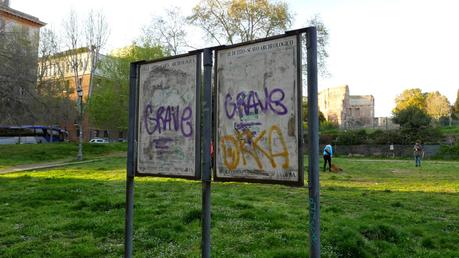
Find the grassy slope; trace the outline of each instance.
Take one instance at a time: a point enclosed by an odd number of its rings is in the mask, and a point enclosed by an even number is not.
[[[48,162],[65,159],[75,159],[78,151],[78,145],[73,143],[55,143],[53,144],[32,144],[22,145],[24,144],[16,145],[0,145],[0,168],[22,164],[26,164]],[[83,144],[84,158],[88,159],[118,151],[127,151],[127,143],[112,143],[108,144]]]
[[[321,187],[322,251],[323,257],[459,257],[459,162],[425,162],[421,168],[415,168],[412,161],[371,161],[336,158],[335,162],[346,170],[341,174],[321,173]],[[113,158],[106,161],[53,170],[0,175],[0,257],[122,257],[123,251],[125,172],[125,159]],[[272,185],[229,183],[212,183],[212,257],[308,257],[308,227],[307,188],[294,188]],[[134,252],[136,257],[200,257],[200,230],[201,186],[199,182],[172,179],[136,178],[135,203],[135,231]]]

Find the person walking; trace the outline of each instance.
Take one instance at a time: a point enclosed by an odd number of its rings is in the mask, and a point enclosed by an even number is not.
[[[424,156],[424,153],[423,148],[419,140],[417,140],[413,148],[414,152],[415,159],[415,163],[416,167],[420,167],[421,165],[421,160]]]
[[[328,169],[330,173],[331,171],[331,159],[333,155],[333,149],[331,145],[329,144],[327,144],[324,148],[323,152],[324,164],[323,171],[325,172],[326,170],[326,166],[328,161]]]

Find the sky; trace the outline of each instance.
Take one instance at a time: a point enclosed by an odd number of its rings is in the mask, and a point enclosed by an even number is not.
[[[406,89],[419,88],[424,92],[438,91],[448,97],[451,104],[455,102],[459,85],[459,35],[457,28],[459,24],[459,1],[451,0],[286,0],[294,16],[292,29],[305,27],[307,20],[316,14],[320,15],[329,32],[329,38],[327,68],[330,74],[327,78],[319,78],[319,90],[348,84],[351,95],[373,95],[375,99],[375,116],[390,116],[395,104],[395,98]],[[164,10],[173,6],[179,6],[185,15],[190,15],[192,8],[198,0],[136,0],[124,1],[102,0],[10,0],[11,7],[34,16],[47,23],[50,28],[59,31],[66,16],[73,8],[83,19],[88,9],[102,10],[108,20],[110,28],[110,38],[105,51],[125,46],[140,37],[143,27],[149,24],[153,15],[164,15]],[[195,33],[195,27],[190,34],[190,42],[198,48],[207,47],[206,42],[200,38],[203,33]]]

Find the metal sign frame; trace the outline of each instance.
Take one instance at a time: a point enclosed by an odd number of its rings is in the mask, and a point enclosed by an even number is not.
[[[217,141],[217,131],[213,135],[214,149],[215,157],[213,162],[214,168],[213,175],[214,181],[229,182],[248,182],[252,183],[275,184],[294,186],[300,187],[304,185],[303,134],[302,111],[302,63],[301,34],[305,32],[305,30],[296,30],[287,32],[285,34],[241,43],[228,46],[223,46],[216,48],[215,54],[214,79],[214,84],[216,88],[214,92],[215,105],[213,109],[215,128],[218,128],[219,124],[218,113],[218,105],[220,104],[219,95],[220,88],[218,82],[218,52],[222,50],[226,50],[243,46],[246,46],[289,37],[296,36],[296,57],[297,61],[296,74],[296,78],[297,83],[296,88],[296,101],[297,115],[296,119],[297,129],[297,143],[298,171],[298,177],[297,181],[281,180],[257,179],[249,178],[221,177],[217,176],[217,168],[216,163],[218,152]]]
[[[318,137],[319,127],[317,97],[317,32],[314,26],[293,31],[289,31],[282,35],[262,39],[229,46],[213,47],[188,53],[188,54],[165,58],[149,62],[141,61],[131,63],[129,87],[129,115],[128,146],[126,188],[125,226],[125,257],[132,258],[133,244],[134,183],[135,176],[174,177],[192,179],[202,179],[202,240],[201,244],[202,252],[202,257],[210,258],[210,223],[211,217],[210,188],[211,182],[210,171],[211,167],[210,160],[210,138],[215,143],[216,134],[212,122],[212,118],[216,113],[217,105],[212,105],[212,97],[216,98],[218,89],[217,78],[218,66],[215,65],[214,81],[216,89],[211,94],[212,66],[212,53],[215,49],[215,64],[218,58],[217,51],[251,44],[263,42],[290,36],[296,36],[297,47],[296,52],[297,64],[297,109],[298,175],[298,181],[290,181],[231,178],[218,178],[214,169],[214,181],[239,181],[246,182],[280,184],[295,186],[300,186],[304,185],[303,144],[302,101],[302,72],[301,35],[306,32],[307,56],[308,100],[309,104],[308,120],[309,158],[308,178],[309,198],[309,219],[310,257],[320,257],[320,209],[319,176],[319,144]],[[141,174],[137,173],[137,165],[139,105],[139,69],[141,65],[184,57],[197,55],[196,83],[195,152],[195,176],[187,177],[171,175]],[[201,111],[201,66],[204,62],[204,106]],[[203,127],[201,131],[201,112],[204,116]],[[201,147],[201,133],[204,133],[203,146]],[[212,167],[216,167],[216,159],[214,158]],[[203,169],[202,178],[200,173]],[[201,166],[201,157],[203,158]]]
[[[180,55],[147,61],[136,62],[136,71],[135,94],[135,100],[130,100],[136,102],[133,104],[129,104],[135,106],[135,137],[134,135],[135,143],[134,154],[128,153],[128,154],[133,156],[134,168],[134,175],[139,177],[150,176],[156,177],[179,178],[194,180],[201,180],[201,174],[201,121],[201,83],[202,51],[194,51],[187,54]],[[194,175],[190,176],[184,175],[173,175],[161,173],[155,173],[153,170],[152,173],[145,173],[139,172],[138,165],[138,151],[140,134],[139,136],[140,102],[139,98],[140,90],[140,70],[143,65],[147,65],[187,57],[192,57],[196,56],[196,79],[194,111],[195,124],[193,126],[195,143],[194,144],[195,150]]]

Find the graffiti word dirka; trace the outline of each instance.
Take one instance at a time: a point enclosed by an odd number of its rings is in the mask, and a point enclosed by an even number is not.
[[[144,125],[146,130],[149,135],[156,133],[160,134],[164,131],[180,131],[183,136],[187,137],[192,136],[193,131],[192,110],[190,106],[181,109],[180,106],[160,106],[155,111],[151,104],[145,105],[144,114]]]
[[[224,106],[227,117],[231,120],[237,112],[240,117],[246,116],[252,114],[257,114],[260,112],[266,113],[269,110],[278,115],[283,115],[287,114],[288,110],[286,106],[282,103],[285,97],[285,94],[283,90],[279,88],[275,88],[270,91],[265,87],[262,100],[260,98],[259,93],[255,91],[243,92],[238,93],[235,98],[229,93],[226,94],[225,99]]]

